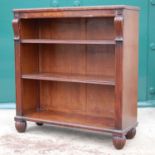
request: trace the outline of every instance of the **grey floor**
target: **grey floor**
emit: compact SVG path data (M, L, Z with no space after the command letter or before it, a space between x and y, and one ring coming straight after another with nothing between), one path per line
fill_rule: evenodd
M0 155L155 155L155 108L138 108L138 118L139 124L137 128L137 132L136 137L132 140L128 140L123 150L119 151L113 147L111 139L111 135L100 134L90 133L82 131L63 128L59 128L46 125L39 127L32 123L28 123L27 131L22 134L17 133L14 127L14 122L13 118L15 114L15 110L0 110L0 123L1 121L0 130Z

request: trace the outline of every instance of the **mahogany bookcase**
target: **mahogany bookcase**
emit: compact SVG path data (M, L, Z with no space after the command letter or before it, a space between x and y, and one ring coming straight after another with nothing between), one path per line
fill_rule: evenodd
M26 128L26 121L32 121L39 125L43 125L43 123L47 123L55 125L92 130L98 132L105 132L112 133L114 146L118 149L123 148L126 140L134 137L136 133L137 117L137 97L138 53L138 8L129 6L100 6L96 7L57 8L31 9L14 9L14 16L13 24L14 32L15 52L16 72L16 111L15 124L17 131L24 132Z

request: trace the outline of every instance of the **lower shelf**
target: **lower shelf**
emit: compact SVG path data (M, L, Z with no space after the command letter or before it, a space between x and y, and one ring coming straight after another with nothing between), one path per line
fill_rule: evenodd
M95 130L101 130L105 128L110 129L114 129L114 119L110 118L100 117L89 116L78 114L68 113L53 111L43 111L39 112L34 112L24 115L23 119L30 121L39 122L52 123L50 124L66 126L71 127L75 127L88 129Z
M109 85L114 86L115 84L115 82L114 77L109 76L95 75L85 75L75 74L71 73L73 74L62 73L64 74L60 73L39 73L37 74L26 74L22 75L22 78L25 79L41 80L50 81L54 81L71 82L81 83L96 84Z

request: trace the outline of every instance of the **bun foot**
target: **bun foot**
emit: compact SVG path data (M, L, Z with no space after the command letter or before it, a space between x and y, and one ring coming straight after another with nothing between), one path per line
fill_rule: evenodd
M26 121L22 121L24 120L20 121L16 121L15 124L16 130L20 133L21 133L25 132L27 125Z
M127 132L126 137L126 139L131 139L135 137L136 133L136 128L132 128L131 130Z
M36 122L36 125L41 126L43 126L43 123L39 122Z
M115 147L115 148L119 150L123 148L126 142L126 138L123 134L122 136L114 135L113 138L113 144Z

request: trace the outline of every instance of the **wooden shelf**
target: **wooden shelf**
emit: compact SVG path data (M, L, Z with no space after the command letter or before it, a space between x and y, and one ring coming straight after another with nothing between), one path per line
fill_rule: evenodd
M61 81L68 82L85 83L95 84L110 85L115 85L115 82L113 77L107 76L88 75L74 74L67 74L63 73L65 74L51 73L40 73L36 74L26 74L22 75L22 78L25 79L41 80L52 81Z
M67 113L58 111L54 111L48 110L49 111L32 112L28 114L24 115L25 119L32 121L45 122L46 124L46 122L57 125L60 125L73 127L77 127L81 126L83 128L87 128L89 129L90 127L101 128L103 131L103 128L107 127L113 129L114 127L114 120L113 118L97 117L93 116L85 115L74 113Z
M87 44L102 45L115 45L115 41L113 40L59 40L43 39L21 39L21 43L30 44L34 44L32 43L37 44Z

